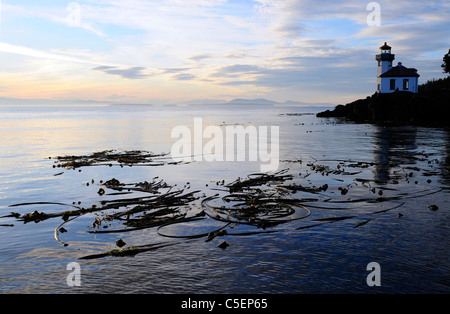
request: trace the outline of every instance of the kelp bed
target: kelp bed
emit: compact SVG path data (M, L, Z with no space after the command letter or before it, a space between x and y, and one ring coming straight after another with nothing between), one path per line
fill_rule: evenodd
M109 166L118 165L122 167L125 166L162 166L168 164L177 164L181 162L170 161L167 157L168 153L164 153L156 154L152 152L139 150L131 151L126 151L107 150L99 152L95 152L89 155L85 155L57 156L53 168L75 169L87 166L100 166L105 165ZM52 157L48 158L52 160Z
M11 208L45 205L64 209L47 212L32 211L24 213L13 212L0 218L14 218L25 223L37 223L50 219L56 219L54 238L66 247L71 241L64 241L64 233L68 232L70 222L80 217L92 217L91 222L84 231L91 234L118 234L145 229L152 229L167 241L137 246L129 246L121 239L117 240L115 249L106 252L80 257L84 260L109 256L128 256L176 244L180 241L203 239L208 242L218 237L239 236L278 232L284 229L301 230L335 222L354 219L353 229L364 226L379 214L400 208L408 199L421 197L439 192L442 189L414 189L410 192L403 192L397 186L407 184L415 187L418 175L429 176L438 160L430 159L426 169L388 164L390 175L388 180L367 179L381 164L348 160L317 160L313 158L309 163L298 160L286 160L282 163L291 167L274 173L253 173L229 183L222 180L207 189L190 191L189 182L181 188L157 177L149 181L129 183L113 178L96 182L92 180L90 187L97 189L98 201L87 207L81 207L81 203L39 202L12 204ZM109 150L81 156L67 156L49 157L54 161L53 168L72 169L95 166L160 166L179 165L164 154L156 154L145 151L128 151L120 152ZM196 233L185 232L185 228L208 220L215 222L208 228ZM219 247L225 249L229 244L222 240ZM437 210L437 205L430 205L429 210Z

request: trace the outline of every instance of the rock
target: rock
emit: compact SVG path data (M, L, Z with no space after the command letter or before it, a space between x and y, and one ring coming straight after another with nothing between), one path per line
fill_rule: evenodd
M428 206L428 208L432 211L437 211L438 210L438 206L433 204L433 205Z
M450 121L446 112L450 95L450 77L439 82L439 86L433 89L427 89L419 87L419 93L413 93L404 91L400 91L392 93L380 94L376 93L363 99L359 99L345 105L338 105L332 111L328 110L318 113L316 117L331 117L346 118L353 121L366 122L397 122L415 125L446 126L450 126Z
M116 241L116 245L121 248L122 247L126 245L126 243L121 239L120 239Z
M221 245L220 243L218 247L224 250L230 245L225 241L221 243Z

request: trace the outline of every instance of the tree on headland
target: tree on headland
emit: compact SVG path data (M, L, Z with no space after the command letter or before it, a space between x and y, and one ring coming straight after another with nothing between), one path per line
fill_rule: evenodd
M449 95L446 97L450 97L450 75L445 78L435 79L429 80L425 83L418 86L418 90L419 94L424 93L428 93L445 92ZM443 70L443 73L447 73L450 74L450 48L448 53L444 55L443 59L443 63L441 66Z
M441 66L443 69L443 73L449 73L450 75L450 48L449 51L445 56L444 54L443 60L443 64Z

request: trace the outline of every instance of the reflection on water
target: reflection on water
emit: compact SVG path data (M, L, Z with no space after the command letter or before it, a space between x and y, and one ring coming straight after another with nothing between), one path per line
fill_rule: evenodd
M443 164L441 168L441 175L443 179L443 184L446 186L450 186L450 130L446 130L445 135L446 133L445 140L445 157L441 159L443 160Z
M414 160L410 158L414 158L417 152L416 137L416 127L396 127L378 126L378 130L374 133L376 140L375 160L377 164L376 170L376 179L384 183L388 182L391 178L392 173L391 172L392 167L399 164L407 164L409 163L414 164Z
M450 152L450 134L448 130L400 126L383 126L360 124L345 124L333 119L317 119L312 108L211 108L165 108L116 106L112 107L58 108L0 108L1 153L0 160L0 292L100 292L211 293L386 292L449 292L450 217L448 205ZM195 117L202 117L205 125L247 125L280 126L280 167L293 177L283 185L294 184L295 190L288 192L286 186L264 184L251 192L253 196L262 195L257 189L302 200L311 215L300 214L299 219L273 226L259 226L234 223L226 226L227 233L205 242L206 237L183 239L183 235L202 234L222 227L225 223L207 216L202 219L168 226L158 232L157 227L121 233L91 234L94 219L113 212L85 214L64 224L67 231L59 236L70 245L64 246L54 238L55 228L63 222L60 217L26 224L8 215L13 211L21 215L35 211L52 214L67 210L66 206L47 203L75 204L87 208L94 204L100 208L106 196L100 196L98 182L114 178L127 183L150 181L157 176L175 188L201 192L204 196L226 195L227 191L219 182L229 183L261 170L258 162L196 162L188 164L151 167L98 166L69 169L53 168L55 156L89 154L107 149L152 151L156 153L169 152L174 141L170 136L172 128L179 125L191 127ZM80 261L83 256L115 250L117 239L123 239L128 246L171 244L130 257L107 257ZM374 261L382 266L382 286L373 288L366 285L367 264ZM81 263L82 287L67 287L67 264L74 261ZM189 216L202 211L201 199L186 211ZM224 250L217 247L224 240L230 245ZM28 202L34 205L13 207L9 205ZM119 226L112 223L103 230ZM273 232L253 234L255 230ZM429 205L436 205L438 210L430 210ZM226 212L221 210L221 217L226 220ZM160 234L182 236L170 238ZM315 190L326 185L327 189Z

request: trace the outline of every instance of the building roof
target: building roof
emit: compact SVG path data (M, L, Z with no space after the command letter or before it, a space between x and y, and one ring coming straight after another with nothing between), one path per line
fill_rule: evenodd
M383 46L380 47L380 49L386 50L387 49L391 49L391 47L387 45L386 41Z
M379 76L381 77L418 77L420 76L415 68L407 68L400 64L392 68L384 73Z

